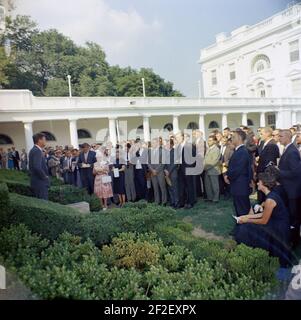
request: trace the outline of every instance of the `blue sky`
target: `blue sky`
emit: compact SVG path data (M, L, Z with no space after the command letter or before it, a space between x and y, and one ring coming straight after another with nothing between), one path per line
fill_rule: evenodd
M138 68L143 67L150 67L167 80L172 81L175 87L187 96L192 97L198 94L197 83L200 76L198 61L200 49L214 43L216 34L230 31L245 24L252 25L280 11L285 9L290 0L75 0L16 0L18 13L31 15L38 23L41 29L56 28L80 44L90 40L99 43L105 50L109 63Z

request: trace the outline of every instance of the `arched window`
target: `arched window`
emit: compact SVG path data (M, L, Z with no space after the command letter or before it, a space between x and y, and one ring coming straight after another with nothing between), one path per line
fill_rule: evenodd
M143 125L141 125L137 127L136 132L138 134L144 133L143 132L143 128L144 130Z
M4 134L0 134L0 145L13 144L13 140L8 136Z
M84 129L78 129L77 131L78 135L78 139L83 139L92 138L91 134L88 130Z
M170 132L171 131L173 131L173 124L172 123L168 123L164 125L164 130L166 130Z
M187 129L194 130L200 129L199 128L199 127L197 123L195 122L191 122L187 125Z
M259 72L270 68L270 60L267 55L262 54L261 55L257 55L252 61L251 68L252 72Z
M254 126L254 124L253 120L249 119L247 121L247 125L250 126Z
M46 137L46 141L56 141L56 140L55 136L51 133L47 131L43 131L40 133L43 133Z
M219 126L218 122L214 121L211 121L209 124L209 129L215 129L219 128Z

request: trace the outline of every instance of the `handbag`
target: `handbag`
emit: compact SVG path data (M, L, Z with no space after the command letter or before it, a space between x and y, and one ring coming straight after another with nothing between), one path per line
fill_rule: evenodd
M107 175L105 175L101 177L101 179L102 183L106 184L107 183L111 183L112 181L112 180L111 176Z

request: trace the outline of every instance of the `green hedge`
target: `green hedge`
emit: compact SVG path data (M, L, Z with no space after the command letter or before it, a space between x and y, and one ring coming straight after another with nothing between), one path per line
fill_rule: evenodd
M196 259L186 247L175 245L165 246L155 233L144 234L130 233L123 233L113 240L109 246L105 246L100 250L90 241L82 242L80 238L64 233L54 243L50 243L33 234L23 225L11 227L0 232L0 253L11 268L15 269L22 281L40 298L49 299L65 298L70 299L175 299L261 299L270 297L270 293L276 285L274 274L277 268L276 259L270 258L267 252L259 249L254 249L241 245L228 252L223 261L216 260L214 266L205 260Z
M90 196L85 189L75 187L75 186L63 184L63 182L55 177L51 177L51 186L49 189L49 200L55 202L62 204L70 204L78 202L84 201L88 202L90 207L90 211L97 211L101 210L101 204L99 199L94 194ZM15 193L26 196L33 196L33 193L30 187L29 176L27 173L11 170L0 170L0 182L6 183L10 192Z
M87 214L79 212L75 209L51 202L15 194L10 194L10 205L12 209L9 219L9 223L17 224L22 223L29 227L32 231L40 234L47 239L54 240L58 238L60 234L66 231L72 234L80 236L84 239L90 239L98 245L110 242L111 239L119 233L129 231L145 232L155 230L156 226L159 225L174 223L175 219L175 211L169 208L165 208L152 204L148 205L144 210L135 207L123 209L116 208L103 212L93 213Z
M9 191L7 185L3 183L0 183L0 229L5 225L8 223L9 217L11 213L10 200L9 195Z

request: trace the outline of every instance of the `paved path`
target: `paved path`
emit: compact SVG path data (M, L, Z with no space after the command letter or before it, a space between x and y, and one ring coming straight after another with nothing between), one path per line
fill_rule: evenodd
M30 290L26 288L16 276L11 274L12 273L8 272L6 274L6 285L7 289L3 290L0 289L0 300L35 300Z

